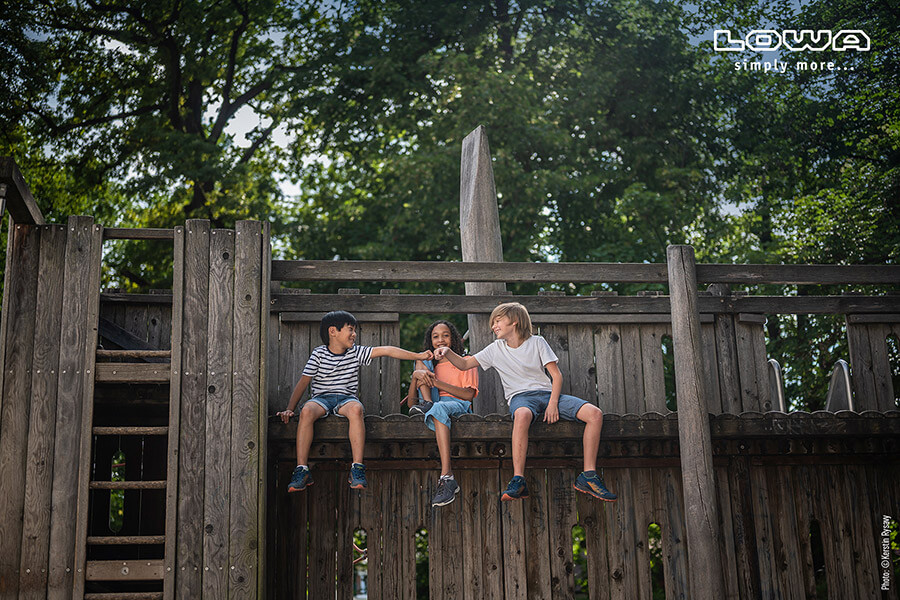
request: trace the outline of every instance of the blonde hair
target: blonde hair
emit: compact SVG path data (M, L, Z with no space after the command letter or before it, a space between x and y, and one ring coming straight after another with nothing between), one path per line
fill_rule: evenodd
M533 335L530 316L525 306L517 302L510 302L501 304L494 308L489 319L489 326L492 326L496 319L506 317L511 321L516 323L516 330L519 336L522 340L526 340Z

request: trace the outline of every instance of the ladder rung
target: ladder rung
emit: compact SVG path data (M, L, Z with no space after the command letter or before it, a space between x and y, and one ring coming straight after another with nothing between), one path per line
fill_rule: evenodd
M113 350L105 349L98 349L96 355L99 358L171 358L171 350L148 350L118 349Z
M96 363L95 368L95 381L102 382L141 383L161 383L170 381L170 365L161 363Z
M85 580L103 581L162 580L164 572L164 560L132 560L128 561L116 560L106 561L86 561Z
M135 436L147 435L154 436L163 436L168 434L168 427L163 426L155 427L127 426L98 426L92 428L92 434L100 436L114 436L118 435Z
M162 600L163 596L163 592L119 592L97 593L84 593L84 600Z
M166 489L166 480L156 480L154 481L91 481L89 485L90 489L123 490Z
M165 535L157 535L155 536L88 536L87 541L87 545L157 545L165 543Z

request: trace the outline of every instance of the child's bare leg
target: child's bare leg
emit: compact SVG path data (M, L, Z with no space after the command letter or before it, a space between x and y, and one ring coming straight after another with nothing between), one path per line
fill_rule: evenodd
M315 402L306 402L303 407L300 413L296 441L297 465L308 465L308 460L309 452L313 438L314 428L315 421L324 416L326 412L324 408Z
M584 455L583 459L584 471L594 471L596 468L596 460L599 446L603 420L603 413L599 408L591 404L586 404L581 407L576 414L577 418L585 423L585 427L583 435L583 449Z
M352 459L354 463L363 463L365 439L365 430L363 408L359 402L347 402L338 409L338 413L347 418L349 422L349 439L351 447Z
M450 463L451 463L450 448L450 428L435 419L432 419L435 429L435 434L441 461L441 475L443 476L452 474Z
M512 435L512 449L514 476L524 476L524 471L528 442L528 430L533 419L533 415L530 409L522 407L515 411Z

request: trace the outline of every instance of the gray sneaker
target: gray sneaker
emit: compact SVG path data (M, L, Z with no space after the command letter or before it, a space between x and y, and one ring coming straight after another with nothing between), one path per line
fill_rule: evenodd
M409 411L409 416L423 416L433 407L433 402L429 401L422 404L418 404L410 407Z
M461 489L455 479L445 479L443 478L439 480L437 490L432 502L432 506L444 506L453 502Z

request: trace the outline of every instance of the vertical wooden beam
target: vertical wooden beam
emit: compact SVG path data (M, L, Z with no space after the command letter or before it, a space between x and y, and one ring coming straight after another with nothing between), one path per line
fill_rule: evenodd
M257 444L258 452L258 466L257 533L258 537L257 598L267 598L267 580L265 576L269 558L275 558L269 553L270 546L266 522L268 510L268 486L266 481L268 470L268 411L267 396L269 369L268 350L271 346L269 339L271 275L271 255L270 225L266 222L262 222L260 232L260 267L258 316L260 324L258 378L256 415L258 432Z
M669 246L667 250L668 276L670 289L673 336L675 351L676 385L681 463L685 503L689 577L692 596L723 598L725 590L721 558L721 535L713 468L708 412L702 365L703 360L699 318L695 260L693 248L689 246Z
M165 530L163 596L164 600L175 600L176 563L176 531L177 533L179 442L181 399L181 379L184 303L185 227L176 227L174 231L173 266L173 300L171 318L171 373L169 407L169 434L167 438L166 526Z
M460 183L460 228L462 257L464 262L503 262L503 257L498 208L489 146L484 126L480 125L463 140L462 147ZM474 402L474 409L477 414L508 413L508 406L504 399L499 379L494 372L480 372L479 398ZM486 314L468 314L470 353L478 352L493 341ZM506 290L505 283L465 282L466 295L488 295Z
M37 276L41 230L36 226L14 224L11 220L8 239L7 276L3 302L3 315L5 327L2 389L2 403L0 407L0 483L3 491L0 495L0 597L15 596L18 591L23 512L25 499L25 470L31 405L32 367L34 337Z
M200 598L202 593L203 512L205 468L205 413L204 406L207 394L208 323L210 225L207 220L187 220L184 232L183 271L182 295L173 297L174 304L182 303L182 324L180 333L181 372L172 378L180 377L180 413L177 431L170 429L170 436L178 435L178 482L176 545L176 598Z

